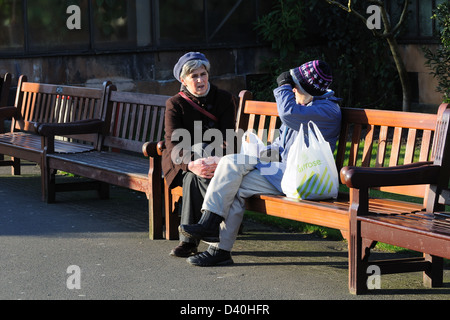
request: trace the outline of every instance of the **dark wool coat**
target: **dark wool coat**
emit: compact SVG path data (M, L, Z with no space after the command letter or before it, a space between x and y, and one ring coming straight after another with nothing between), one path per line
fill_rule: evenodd
M170 98L166 103L165 126L165 142L166 148L163 152L162 157L162 167L167 183L172 187L176 187L172 184L177 176L183 171L188 171L188 162L193 156L189 154L187 159L177 160L182 163L174 163L172 153L176 145L180 143L186 144L186 142L180 141L172 141L172 137L174 130L183 128L189 132L192 141L189 145L194 144L194 121L201 121L201 138L208 128L217 128L222 134L223 141L226 141L226 129L234 130L236 119L236 98L229 93L211 84L210 90L207 96L202 98L197 98L191 95L187 90L183 90L192 100L218 118L218 122L215 123L192 106L182 97L178 94Z

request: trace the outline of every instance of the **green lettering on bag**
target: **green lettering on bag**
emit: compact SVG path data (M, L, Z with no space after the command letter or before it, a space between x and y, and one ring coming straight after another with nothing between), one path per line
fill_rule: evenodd
M300 173L304 170L308 168L311 168L316 166L320 166L322 164L320 160L320 159L309 162L306 162L301 165L302 166L298 165L297 168L299 173L300 171Z

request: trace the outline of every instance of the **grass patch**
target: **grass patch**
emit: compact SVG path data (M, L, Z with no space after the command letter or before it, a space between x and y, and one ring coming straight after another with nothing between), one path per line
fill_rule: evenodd
M245 219L249 219L265 225L272 226L283 229L286 232L293 232L310 234L314 234L321 238L326 238L332 240L343 240L342 235L339 230L324 227L291 220L267 215L247 210L245 213Z

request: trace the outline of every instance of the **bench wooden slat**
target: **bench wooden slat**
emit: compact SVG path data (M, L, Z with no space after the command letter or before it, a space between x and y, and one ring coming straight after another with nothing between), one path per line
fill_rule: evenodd
M257 134L258 137L262 140L264 140L264 134L267 134L267 132L264 132L265 126L266 116L264 115L260 115L258 123Z
M244 113L248 114L257 115L278 116L278 111L275 103L259 101L254 101L248 100L245 105Z
M430 155L432 142L432 132L429 130L425 130L424 132L423 130L422 140L422 144L420 149L419 160L420 161L427 161L427 159L430 159Z
M137 111L137 120L135 133L134 140L142 141L140 138L139 133L140 135L140 129L142 125L142 120L144 117L144 106L142 105L137 105L136 108L137 108L136 113Z
M410 129L408 133L407 142L405 152L404 164L408 164L413 163L414 159L413 160L416 143L417 130L415 129Z
M351 144L349 157L348 158L348 163L354 165L356 165L357 161L358 153L359 148L361 139L361 125L357 124L354 127L353 131Z
M376 126L383 126L394 127L411 128L423 130L434 130L436 122L437 116L436 114L430 114L409 112L403 114L398 111L392 111L373 109L342 108L343 121L350 123L361 123L359 124L370 123ZM403 115L400 118L399 115Z
M405 215L377 216L365 216L358 219L361 221L368 222L371 224L388 226L389 228L413 231L417 233L445 240L450 242L450 223L445 219L439 218L439 216L434 217L417 214L403 214Z
M121 134L118 136L121 138L127 139L128 126L129 122L130 109L130 105L131 104L128 103L124 104L124 109L125 111L122 120L123 125L122 127Z
M374 129L372 125L368 125L367 128L366 134L364 137L364 144L362 156L362 166L368 166L370 165L372 149L373 147L373 139Z
M26 149L35 150L37 153L42 151L41 137L33 134L20 133L13 135L11 133L7 133L0 136L0 142L3 144L9 144L18 148L22 148ZM61 140L55 140L55 152L60 153L65 153L84 152L89 151L93 149L93 145L79 144L75 143Z
M392 145L390 153L390 157L389 166L394 166L398 165L399 161L400 149L401 140L402 128L396 127L394 130L393 138L392 141Z
M163 128L164 120L165 109L161 109L160 112L161 115L159 119L159 128ZM157 136L155 140L153 141L160 141L162 139L163 135L163 130L158 130Z
M102 151L100 152L81 153L69 154L52 154L50 158L53 159L57 159L67 161L101 171L109 171L116 172L118 176L123 175L141 176L144 179L148 179L149 163L148 159L141 157L136 157L131 155L121 154L116 152Z
M383 167L385 159L386 153L387 142L388 128L387 126L381 126L377 153L375 167Z
M275 137L277 122L278 117L275 116L271 116L270 119L269 127L268 132L268 142L272 143L275 139L277 137Z
M97 88L81 87L70 86L50 84L45 84L33 82L24 82L22 85L22 91L27 92L40 92L44 94L54 95L58 95L60 94L68 96L77 96L81 94L84 97L96 99L102 99L102 93L100 89L100 92Z

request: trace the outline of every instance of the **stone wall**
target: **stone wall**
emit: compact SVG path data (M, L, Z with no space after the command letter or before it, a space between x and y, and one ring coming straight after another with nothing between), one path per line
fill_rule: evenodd
M27 75L29 81L47 83L95 87L99 86L106 80L110 80L122 91L127 91L173 95L180 89L180 83L174 79L172 71L175 64L184 51L165 51L161 52L119 53L91 55L68 55L7 59L0 59L0 74L7 72L13 73L13 84L16 85L18 77L22 74ZM231 49L201 50L211 62L211 82L237 95L242 89L246 89L246 76L250 74L256 74L264 72L260 67L262 59L270 54L266 48L243 48L241 49Z

